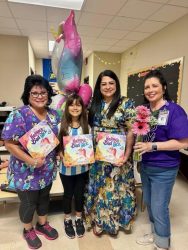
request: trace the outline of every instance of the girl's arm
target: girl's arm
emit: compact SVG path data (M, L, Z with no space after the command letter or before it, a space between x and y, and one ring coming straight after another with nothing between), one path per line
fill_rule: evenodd
M134 147L135 151L136 152L140 152L140 154L146 153L147 152L151 152L152 150L152 146L154 143L157 147L157 151L163 150L166 151L170 151L183 149L188 147L188 138L184 138L186 139L177 140L173 139L167 141L161 142L137 142Z
M10 141L5 141L5 146L8 151L13 155L20 160L24 162L28 165L36 167L40 167L44 164L45 160L44 158L39 158L35 159L33 158L28 154L22 150L17 142L9 140Z

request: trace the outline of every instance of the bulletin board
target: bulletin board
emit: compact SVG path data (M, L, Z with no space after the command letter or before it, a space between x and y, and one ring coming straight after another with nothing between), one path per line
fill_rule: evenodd
M181 85L182 80L183 62L183 57L180 58L174 59L163 63L159 65L156 65L141 69L135 72L130 73L129 72L128 77L127 96L135 101L135 106L137 106L144 103L144 95L143 93L144 89L144 78L147 73L151 70L154 69L158 69L161 71L165 78L167 82L167 86L170 98L174 101L174 102L179 103L180 99Z

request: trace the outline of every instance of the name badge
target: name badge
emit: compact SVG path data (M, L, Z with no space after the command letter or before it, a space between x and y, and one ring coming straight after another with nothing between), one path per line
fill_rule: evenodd
M167 125L168 120L169 112L168 110L163 110L159 111L158 121L158 125Z

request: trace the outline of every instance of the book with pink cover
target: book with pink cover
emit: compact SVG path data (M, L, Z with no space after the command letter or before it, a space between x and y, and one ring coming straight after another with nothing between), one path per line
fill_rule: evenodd
M97 143L95 155L95 160L103 161L112 163L113 164L117 164L121 162L124 158L126 141L126 137L125 135L113 134L102 132L98 132L96 138L96 143Z
M63 137L64 153L64 159L63 157L64 165L67 167L83 165L90 164L94 162L95 161L94 156L93 143L91 134L85 134L85 135L65 136Z
M53 132L49 125L48 125L46 121L42 121L36 125L29 131L20 138L19 141L28 152L34 158L46 157L59 143L59 141L55 134Z

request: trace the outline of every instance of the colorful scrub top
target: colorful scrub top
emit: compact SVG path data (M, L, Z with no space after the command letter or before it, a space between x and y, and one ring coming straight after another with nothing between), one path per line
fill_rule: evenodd
M42 189L51 184L51 183L56 176L56 172L57 167L56 160L56 150L54 149L50 154L45 157L45 163L42 167L33 169L33 167L28 165L24 162L18 159L12 155L10 157L10 161L8 171L8 177L14 180L15 188L21 190L38 190ZM27 132L32 129L35 125L39 123L40 121L29 106L23 106L11 112L5 123L2 133L2 138L5 140L12 140L18 142L19 138L23 136ZM49 125L57 137L58 134L58 123L60 122L60 118L58 114L55 110L48 108L47 113L46 120ZM22 146L20 143L20 147L26 152Z
M156 118L160 115L160 111L164 111L168 113L167 119L166 121L166 125L158 125L153 128L144 138L144 141L155 142L160 142L167 141L172 139L179 140L186 138L188 138L188 120L187 115L183 109L183 108L176 104L177 103L170 102L166 102L166 104L160 108ZM180 154L178 150L175 150L171 151L160 151L148 152L142 155L142 162L145 164L158 167L176 167L179 165L180 161Z

